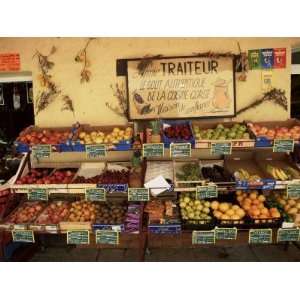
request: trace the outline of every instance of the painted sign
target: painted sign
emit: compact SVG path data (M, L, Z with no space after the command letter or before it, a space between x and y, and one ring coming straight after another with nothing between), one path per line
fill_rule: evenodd
M274 51L274 68L286 68L286 48L275 48Z
M233 62L233 57L221 57L217 58L209 57L175 57L173 58L161 58L151 59L145 68L141 68L142 59L136 60L129 60L127 64L129 111L129 115L130 119L151 119L164 118L169 119L174 118L209 117L227 117L235 115L234 63Z
M274 62L274 53L273 49L261 49L260 51L261 63L261 67L264 69L269 69L273 68Z
M260 51L258 50L249 50L248 53L249 69L253 70L254 69L260 69L261 65L260 60Z

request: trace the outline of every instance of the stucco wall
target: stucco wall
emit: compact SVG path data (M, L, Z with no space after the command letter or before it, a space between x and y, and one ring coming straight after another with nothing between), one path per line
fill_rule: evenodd
M273 71L273 77L274 87L284 89L290 103L290 81L291 45L298 43L300 39L292 38L98 38L91 43L88 49L88 56L91 62L90 68L92 75L90 83L80 84L80 76L81 64L75 63L74 58L76 54L85 44L87 38L0 38L0 53L15 52L21 53L21 71L32 71L33 77L34 97L40 89L39 83L37 79L38 73L38 63L32 57L36 49L46 55L54 44L57 48L57 52L53 55L52 60L55 64L52 74L53 78L64 94L68 94L73 100L76 114L75 118L71 112L61 112L62 102L58 99L36 117L36 124L40 126L60 126L69 125L76 121L98 125L107 124L123 124L127 120L116 115L105 106L106 101L115 101L110 85L119 82L125 82L124 78L116 76L116 58L132 58L141 57L147 54L151 55L160 54L167 56L188 55L198 52L212 51L219 52L231 51L237 53L238 51L237 41L239 41L242 51L261 48L287 48L287 67L283 69L277 69ZM237 82L236 88L237 110L252 102L255 98L261 95L261 70L255 70L248 73L247 82ZM239 120L283 120L289 118L291 111L285 111L280 107L270 103L266 103L239 116Z

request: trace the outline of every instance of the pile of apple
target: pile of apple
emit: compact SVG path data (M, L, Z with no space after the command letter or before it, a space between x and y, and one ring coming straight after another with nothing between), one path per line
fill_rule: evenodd
M45 205L44 203L36 202L25 202L23 205L18 208L16 212L11 215L8 220L9 223L20 224L33 222L36 218L41 212Z
M65 220L69 213L69 207L70 205L66 202L61 201L57 201L50 204L43 212L38 218L36 222L38 224L57 224L60 222Z
M260 219L279 218L282 216L277 208L267 208L264 204L265 200L266 202L266 197L262 194L260 194L256 191L248 192L250 193L240 191L236 191L237 200L241 206L247 213L251 218L256 219Z
M257 125L259 124L248 123L249 128L251 129L256 136L262 136L266 137L270 139L290 139L299 140L300 138L300 126L294 126L290 128L284 127L280 127L276 126L275 128L268 128L265 126Z
M51 175L51 170L47 169L32 169L29 173L18 180L17 179L16 184L67 184L71 183L76 171L72 170L57 170L53 173Z
M19 137L16 140L25 144L31 145L44 144L55 145L66 142L67 139L71 138L70 131L58 131L54 129L52 130L45 129L41 131L36 131L26 132L26 130L20 133Z
M175 124L177 125L172 125L164 128L164 133L169 139L180 140L185 140L187 141L191 139L192 137L192 133L190 128L188 124Z
M71 204L70 213L69 218L68 216L68 221L73 222L94 222L96 218L97 210L97 205L89 201L83 200L79 200L81 201L76 201Z
M274 196L275 196L276 201L281 205L284 211L294 219L296 218L296 216L300 214L300 199L298 198L288 198L287 196L277 192Z
M239 205L235 205L231 203L227 202L212 201L211 205L212 211L213 209L213 214L216 219L223 220L241 220L246 215L245 210L240 207Z
M131 140L133 137L133 129L130 127L128 127L124 130L117 127L115 127L111 132L107 133L104 132L100 130L99 131L95 131L89 132L81 131L79 134L79 139L81 144L117 144L122 141Z

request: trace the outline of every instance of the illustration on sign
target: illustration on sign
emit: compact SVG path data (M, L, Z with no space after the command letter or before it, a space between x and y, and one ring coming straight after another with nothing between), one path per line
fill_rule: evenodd
M227 117L235 115L235 99L234 76L234 68L233 57L221 57L217 58L203 57L175 57L173 58L159 58L153 59L142 74L139 72L138 67L140 60L129 60L127 64L128 84L129 114L130 119L184 118L195 117Z

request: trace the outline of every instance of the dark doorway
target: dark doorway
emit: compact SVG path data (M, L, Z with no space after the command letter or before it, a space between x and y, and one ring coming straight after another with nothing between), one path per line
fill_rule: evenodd
M13 141L18 135L21 130L30 125L34 125L34 115L32 99L32 82L11 82L7 83L0 83L0 127L9 141Z

